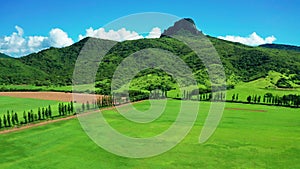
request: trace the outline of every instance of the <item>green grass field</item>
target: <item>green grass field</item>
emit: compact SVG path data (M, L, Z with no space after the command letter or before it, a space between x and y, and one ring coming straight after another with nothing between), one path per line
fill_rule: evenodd
M294 85L294 89L282 89L276 88L274 84L275 84L280 77L285 77L285 76L279 73L275 72L269 72L269 74L266 78L262 78L249 82L242 82L236 85L234 89L230 90L227 91L227 100L231 100L233 94L239 94L239 100L242 101L246 101L246 98L250 95L258 95L262 96L267 93L271 93L276 96L276 95L281 96L285 95L294 94L300 95L300 90L299 86Z
M211 169L222 168L292 168L290 169L300 168L300 118L299 109L258 105L250 105L231 103L226 103L226 108L238 108L256 110L264 110L267 112L255 112L248 110L225 110L221 122L213 136L205 144L199 144L198 139L205 118L209 109L210 104L206 102L200 103L200 110L195 125L185 139L174 148L163 154L151 158L141 159L133 159L117 156L110 153L97 146L83 131L77 119L69 120L29 129L13 133L5 134L0 136L0 168L5 169L32 168L30 169L51 168L68 168L72 169L79 168L139 168L207 168ZM112 127L129 136L142 137L147 137L155 135L163 131L168 128L176 117L179 103L179 101L169 100L168 105L163 115L153 122L149 124L137 124L127 121L123 118L114 110L105 111L104 115ZM147 110L150 104L146 101L138 103L134 106L140 110Z
M27 112L33 109L34 113L37 113L38 108L47 107L50 105L52 109L53 115L57 115L58 113L58 105L59 101L45 100L36 99L26 98L21 98L5 96L0 96L0 113L1 119L3 114L6 114L7 111L13 111L18 113L19 117L20 120L24 120L22 119L23 113L25 110Z
M239 94L239 101L246 102L248 96L258 95L262 96L267 93L272 93L275 97L276 95L280 96L292 94L295 94L300 95L300 86L295 84L291 85L295 88L290 88L286 89L282 88L277 88L275 85L278 80L282 77L287 77L277 72L270 71L267 77L263 78L259 78L259 79L248 82L240 82L234 86L234 89L227 90L226 93L226 99L231 101L233 94ZM174 98L180 96L180 91L177 85L173 87L177 88L168 92L168 96L172 98ZM197 88L197 86L190 86L186 87L183 87L182 90L191 91ZM200 86L201 88L205 88L204 86Z

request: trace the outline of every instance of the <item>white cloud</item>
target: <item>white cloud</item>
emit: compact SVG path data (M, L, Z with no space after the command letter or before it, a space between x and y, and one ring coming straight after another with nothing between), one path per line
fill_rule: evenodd
M60 29L58 28L54 28L56 29L52 29L49 34L50 35L49 37L50 45L54 47L63 47L72 45L74 43L72 39L68 37L68 34Z
M18 32L14 32L9 36L5 36L2 38L0 38L0 52L8 54L11 53L18 53L20 51L24 51L26 48L26 40L22 37L23 33L23 31L20 27L16 26L15 28L16 28Z
M40 50L41 50L50 46L49 43L49 39L48 37L38 36L30 36L29 38L28 36L28 41L27 43L28 49L30 53L39 51Z
M100 28L95 30L92 28L90 28L86 30L86 34L84 35L79 35L79 40L80 40L86 37L91 37L105 39L117 41L132 40L144 38L144 37L133 31L126 30L125 28L122 28L116 31L114 30L109 30L107 33L104 28Z
M237 42L248 45L253 46L255 46L268 43L273 43L276 39L273 35L265 38L260 37L256 32L253 32L252 34L247 37L236 36L228 35L224 37L222 36L217 37L224 40L232 41L233 42Z
M161 35L161 29L157 27L156 27L152 29L148 35L148 36L145 37L147 38L159 38Z
M16 31L18 32L14 32L9 36L0 37L0 52L3 53L7 54L14 57L17 57L29 54L33 52L37 52L41 50L52 46L55 47L64 47L73 44L73 40L72 39L68 37L67 33L58 28L52 29L49 33L49 37L43 36L30 36L24 37L24 31L21 27L17 26L15 26Z
M55 28L50 31L48 36L24 36L24 31L20 26L15 26L16 31L12 33L12 34L8 36L0 37L0 52L15 57L19 57L51 47L63 47L71 45L75 42L68 36L68 34L59 28ZM80 40L86 37L92 37L117 41L132 40L140 39L145 38L159 38L161 34L161 29L157 27L154 27L147 36L143 36L134 31L126 30L126 28L122 28L118 30L109 30L107 31L103 28L95 29L91 28L87 29L85 35L78 35L79 40Z
M16 25L15 27L18 32L19 37L20 36L23 36L24 32L22 28Z
M86 37L91 37L105 39L117 41L132 40L140 39L145 38L159 38L161 34L161 29L157 27L154 27L149 33L146 37L143 36L134 31L130 31L125 29L127 28L122 28L116 31L115 30L111 30L107 31L103 28L95 29L95 30L92 28L86 29L86 31L85 35L79 35L78 38L80 40Z

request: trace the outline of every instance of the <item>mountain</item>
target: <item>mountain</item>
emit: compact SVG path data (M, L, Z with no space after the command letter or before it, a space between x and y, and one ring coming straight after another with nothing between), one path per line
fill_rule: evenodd
M52 84L61 85L68 85L72 84L72 77L73 71L75 64L75 62L80 51L85 42L84 40L81 41L76 43L68 47L62 48L54 48L52 47L50 48L37 53L35 53L19 58L18 61L32 68L34 68L43 72L48 75L49 79L50 80Z
M47 85L51 82L48 79L49 75L40 70L30 66L24 64L17 59L11 58L0 58L0 66L1 70L0 75L0 84L32 84L43 85Z
M174 25L170 27L162 33L161 37L174 35L175 34L179 34L179 33L181 30L183 34L184 33L188 32L194 35L198 35L203 33L197 29L194 21L190 18L184 18L174 23Z
M264 44L259 46L261 47L274 49L285 50L289 50L293 51L300 52L300 47L298 46L287 45L281 44Z
M1 53L0 53L0 58L9 58L11 57L5 54Z
M6 72L0 72L1 83L10 84L36 84L41 85L45 84L62 85L68 85L72 84L72 78L75 62L81 50L84 46L96 50L98 46L102 46L108 43L116 43L116 45L110 49L99 66L98 72L96 76L98 86L109 86L110 80L119 64L127 57L134 53L144 49L153 48L165 50L170 52L179 57L191 68L198 83L204 86L209 85L208 76L205 67L202 62L191 49L182 42L176 39L169 37L175 34L185 34L206 36L211 42L218 53L224 66L228 84L234 84L240 81L251 81L268 75L268 72L273 71L288 75L297 74L300 72L300 53L293 50L287 50L277 46L276 49L270 48L270 44L257 47L252 47L219 39L202 34L202 32L196 29L195 22L191 19L186 18L176 22L173 26L165 30L160 38L154 39L143 39L119 42L115 42L101 39L91 38L86 38L70 46L62 48L51 48L16 59L12 59L6 58L1 60L0 69ZM160 70L155 70L147 69L135 76L142 79L149 74L156 75L152 77L166 77L168 80L168 75ZM212 50L204 47L204 51ZM127 71L133 71L132 67Z

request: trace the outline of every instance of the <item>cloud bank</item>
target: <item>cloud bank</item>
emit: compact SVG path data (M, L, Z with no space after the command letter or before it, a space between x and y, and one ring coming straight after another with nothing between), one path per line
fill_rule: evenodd
M161 34L161 29L157 27L156 27L152 29L147 36L143 36L134 31L130 31L125 29L127 28L122 28L116 31L115 30L111 30L107 31L103 28L100 28L95 30L92 28L87 29L85 35L79 35L78 38L80 40L86 37L91 37L104 39L117 41L132 40L140 39L145 38L159 38Z
M10 56L17 57L23 56L35 52L37 52L50 47L65 47L73 44L74 42L68 35L67 33L62 30L58 28L54 28L50 30L48 36L24 36L24 31L20 26L15 26L16 31L8 36L0 37L0 52L6 54ZM87 29L84 35L80 34L78 37L78 41L86 37L91 37L112 40L116 41L133 40L145 38L159 38L161 34L161 28L155 27L145 36L143 36L134 31L127 30L126 28L122 28L118 30L106 30L103 28L96 29L92 28ZM273 43L276 39L273 35L265 38L263 38L254 32L246 37L228 35L226 36L219 36L218 38L234 42L238 42L246 45L255 46L268 43Z
M20 26L15 26L16 31L12 33L12 34L8 36L0 37L0 52L6 54L10 56L17 57L23 56L35 52L37 52L50 47L55 47L59 48L68 46L73 44L75 42L68 35L67 33L62 30L58 28L54 28L50 30L48 36L24 36L24 31ZM145 38L159 38L161 34L161 28L156 27L151 30L147 36L143 36L134 31L126 30L126 28L122 28L118 30L109 30L107 31L103 28L95 29L91 28L87 29L84 35L79 34L78 39L80 40L86 37L91 37L112 40L116 41L133 40Z
M265 38L263 38L260 36L255 32L254 32L247 37L236 36L228 35L224 37L225 36L220 36L217 38L230 41L234 42L238 42L243 44L253 46L257 46L263 44L269 43L273 43L276 39L273 35Z
M58 28L54 28L49 32L49 36L45 37L46 36L32 36L24 37L24 31L21 27L17 26L15 26L16 32L13 32L11 35L0 38L0 52L3 53L7 54L14 57L17 57L25 55L42 50L43 49L53 46L54 47L63 47L68 46L74 43L72 39L68 37L68 34L62 30Z
M161 32L162 33L160 28L156 27L154 28L150 31L148 36L145 37L147 38L159 38L161 36Z
M80 40L86 37L91 37L104 39L118 41L130 40L134 40L144 38L144 37L133 31L126 30L125 28L122 28L116 31L112 30L107 31L103 28L100 28L95 30L92 28L90 28L86 30L86 34L84 35L79 34L79 40Z

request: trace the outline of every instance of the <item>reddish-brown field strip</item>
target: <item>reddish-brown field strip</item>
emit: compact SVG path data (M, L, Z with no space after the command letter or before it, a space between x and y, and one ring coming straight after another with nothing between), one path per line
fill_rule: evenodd
M236 108L224 108L227 110L235 110L244 111L257 112L268 112L266 110L252 109Z
M85 94L73 93L55 92L0 92L0 96L7 96L23 98L30 98L48 100L52 100L68 102L73 100L73 97L75 101L82 103L88 101L91 103L93 101L97 98L102 96L103 95Z

